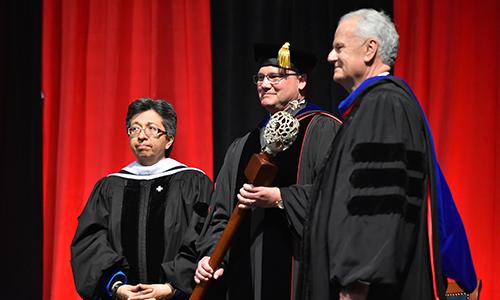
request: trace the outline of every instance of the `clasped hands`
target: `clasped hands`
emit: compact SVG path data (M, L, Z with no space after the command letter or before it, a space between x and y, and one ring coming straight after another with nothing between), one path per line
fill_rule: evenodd
M116 293L117 299L124 300L165 300L171 297L173 292L171 286L168 284L148 284L126 285L126 284L119 287Z

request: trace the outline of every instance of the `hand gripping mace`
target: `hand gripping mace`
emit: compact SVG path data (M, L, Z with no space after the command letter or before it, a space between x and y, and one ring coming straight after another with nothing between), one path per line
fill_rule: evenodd
M298 134L299 126L299 121L286 111L281 111L274 114L270 120L264 131L264 139L266 143L261 152L257 154L253 154L246 167L244 173L249 182L256 186L271 186L279 168L271 162L272 156L289 148L295 140ZM231 215L227 225L208 262L211 268L215 271L220 265L230 245L231 241L238 229L248 209L242 209L236 206ZM189 300L202 300L212 278L208 281L203 281L197 284Z

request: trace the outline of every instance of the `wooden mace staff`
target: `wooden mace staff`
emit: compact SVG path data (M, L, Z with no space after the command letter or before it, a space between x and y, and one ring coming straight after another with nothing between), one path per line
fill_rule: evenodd
M258 154L253 154L249 162L246 167L244 172L249 182L257 186L271 186L279 168L271 162L271 156L265 152L262 152ZM242 221L248 209L242 209L237 206L232 213L227 225L213 253L210 258L208 263L213 270L216 270L220 265L230 245L231 241ZM202 281L198 284L196 286L191 295L190 300L202 300L212 279L206 281Z
M278 170L277 166L271 162L272 155L287 149L293 144L298 134L300 122L287 111L280 111L273 115L266 126L263 136L267 144L259 154L253 154L245 169L244 173L249 183L258 186L272 186ZM221 263L230 245L231 241L242 221L248 209L242 209L237 206L233 211L226 227L210 258L208 263L213 270L217 270ZM212 279L206 281L201 281L195 288L189 300L202 300L208 286ZM294 100L289 103L291 109L296 109L298 106L298 101Z

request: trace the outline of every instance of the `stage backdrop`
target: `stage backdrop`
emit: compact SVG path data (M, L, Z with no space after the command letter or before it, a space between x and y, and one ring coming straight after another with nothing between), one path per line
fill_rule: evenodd
M341 88L331 82L331 70L325 62L338 16L356 8L371 6L391 12L391 1L278 1L258 0L237 2L228 0L212 1L212 24L208 0L176 1L91 0L87 1L43 0L43 90L44 94L43 153L44 264L43 273L44 299L77 299L69 265L69 245L76 226L76 220L95 181L106 174L115 171L132 160L125 133L124 118L127 104L138 97L166 98L173 103L179 113L179 131L173 156L187 163L201 167L212 177L212 74L214 79L214 123L215 165L220 166L227 145L257 122L262 115L250 77L255 71L251 48L253 42L281 42L284 38L303 48L311 48L322 61L313 75L310 94L314 100L332 111L342 95ZM500 156L498 133L500 122L497 116L499 94L498 57L499 18L494 17L500 6L492 0L471 3L464 0L422 1L395 0L394 15L401 37L401 47L395 73L404 77L414 88L429 117L442 167L447 176L468 233L478 274L484 281L483 299L492 300L500 297L493 289L500 264L494 255L499 252L500 201L495 184L499 182ZM210 36L211 24L216 27Z
M486 300L500 299L500 291L496 286L500 280L500 261L498 257L500 250L500 197L497 189L500 181L500 140L499 95L500 79L499 75L500 63L498 56L499 51L500 23L498 16L500 5L497 0L490 0L471 2L467 0L415 1L395 0L394 13L400 36L401 46L396 64L396 74L404 77L413 88L425 110L431 125L439 159L466 227L478 277L483 280L483 293L481 299Z
M128 103L139 97L147 97L167 99L174 105L178 115L178 130L172 157L190 165L196 165L212 177L212 101L210 25L210 11L209 2L204 0L176 1L157 0L153 1L97 0L85 1L47 0L43 4L43 72L44 114L43 159L44 213L44 299L78 299L71 276L69 247L76 228L77 217L81 211L94 184L100 177L117 170L134 160L128 145L124 119Z

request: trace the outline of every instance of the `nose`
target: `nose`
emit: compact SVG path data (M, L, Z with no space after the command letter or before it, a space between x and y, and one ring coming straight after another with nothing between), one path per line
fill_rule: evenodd
M145 129L141 129L138 136L137 135L138 139L143 140L147 139L148 137L145 133Z
M336 51L334 50L336 49L332 49L328 55L327 57L327 61L331 64L335 64L335 63L337 60L338 56Z
M265 76L262 82L261 87L266 88L266 89L271 88L272 85L271 84L267 76Z

